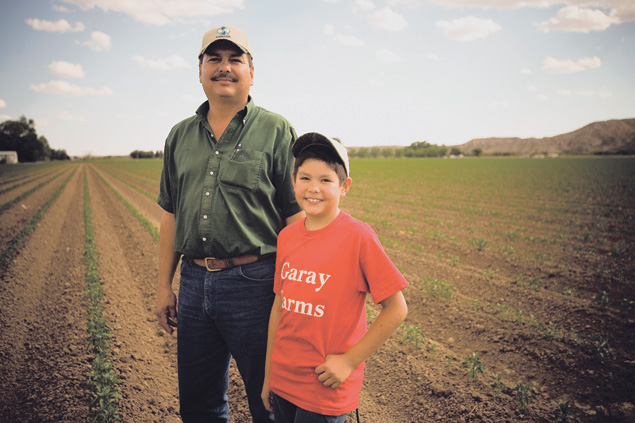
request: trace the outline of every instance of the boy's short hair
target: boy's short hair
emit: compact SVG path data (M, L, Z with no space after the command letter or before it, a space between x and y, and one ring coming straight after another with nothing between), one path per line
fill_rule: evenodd
M345 149L341 144L337 147L342 147L344 153L338 152L332 143L337 142L329 139L322 135L317 133L307 133L298 138L294 144L292 151L295 158L294 169L293 173L294 177L297 175L299 167L308 159L313 159L325 162L330 168L334 170L337 175L341 186L345 182L348 176L347 167L341 155L345 153ZM345 155L346 162L348 160L347 154Z

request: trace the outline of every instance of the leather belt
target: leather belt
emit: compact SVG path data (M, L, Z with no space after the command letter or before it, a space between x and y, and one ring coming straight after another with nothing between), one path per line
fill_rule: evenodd
M261 259L272 255L273 254L258 255L253 254L249 255L245 255L233 258L217 258L209 257L198 259L190 259L195 264L204 267L211 272L229 269L238 266L250 264L254 263Z

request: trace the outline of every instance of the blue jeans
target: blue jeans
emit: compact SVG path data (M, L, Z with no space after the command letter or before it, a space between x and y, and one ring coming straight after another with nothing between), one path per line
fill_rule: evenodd
M275 255L251 264L215 272L210 272L184 258L182 262L178 304L177 346L180 411L183 422L229 423L228 389L230 359L233 355L244 383L253 423L273 423L273 417L265 409L260 396L263 384L269 317L274 297L273 280L275 269Z
M323 415L309 411L303 409L275 394L273 394L273 406L276 423L344 423L346 419L346 414L339 416L333 416Z

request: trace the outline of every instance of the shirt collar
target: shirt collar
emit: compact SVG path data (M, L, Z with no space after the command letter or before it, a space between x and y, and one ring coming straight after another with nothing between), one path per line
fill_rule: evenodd
M251 111L255 109L255 104L252 98L250 94L248 97L248 102L246 107L242 110L237 113L243 118L243 122L246 121L247 116L249 115ZM209 110L209 105L208 101L203 102L196 111L196 115L198 115L200 120L207 121L207 114Z

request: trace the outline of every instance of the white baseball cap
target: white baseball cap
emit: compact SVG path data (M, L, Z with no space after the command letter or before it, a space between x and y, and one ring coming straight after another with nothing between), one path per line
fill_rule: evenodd
M307 148L313 146L322 146L327 147L336 153L341 160L345 168L347 176L350 176L350 171L348 155L346 147L344 145L337 141L315 132L313 132L304 134L298 138L296 140L292 148L292 155L297 158L299 154Z
M226 40L232 42L253 59L253 56L250 49L246 33L241 29L231 26L224 25L212 29L206 32L203 37L202 46L198 57L200 58L211 44L220 40Z

